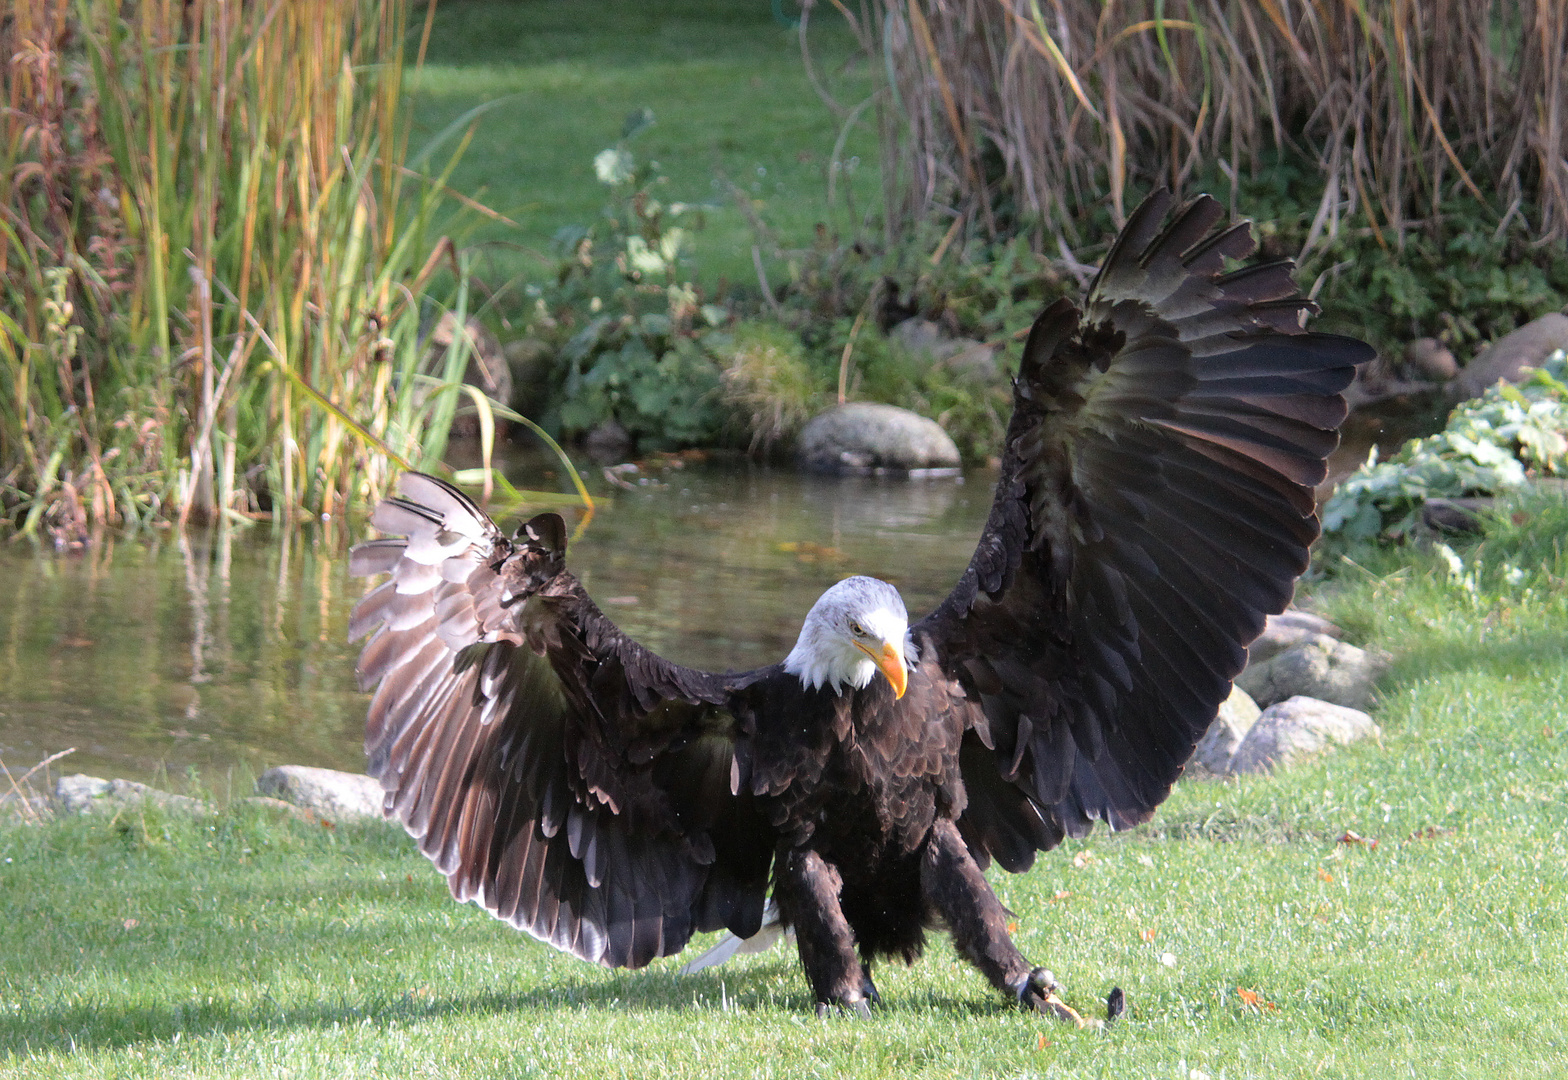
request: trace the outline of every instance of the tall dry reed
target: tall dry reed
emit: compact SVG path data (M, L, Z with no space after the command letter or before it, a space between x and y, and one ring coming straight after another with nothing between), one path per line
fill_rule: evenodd
M1330 237L1349 220L1391 245L1408 229L1431 221L1457 193L1474 196L1500 220L1524 213L1540 241L1568 238L1568 168L1564 129L1568 119L1568 0L927 0L830 0L853 29L879 83L874 98L882 141L885 218L894 227L937 214L959 219L977 232L994 236L1028 220L1051 250L1074 240L1085 211L1107 204L1119 223L1135 190L1161 183L1181 185L1208 170L1235 178L1282 151L1318 163L1323 195L1306 247Z
M409 0L20 0L0 25L0 288L0 356L9 385L0 410L0 497L25 528L47 523L62 533L125 519L334 512L382 493L393 465L377 442L415 464L439 459L465 362L465 336L433 364L421 358L419 325L442 307L466 316L467 293L442 176L410 173L404 76Z

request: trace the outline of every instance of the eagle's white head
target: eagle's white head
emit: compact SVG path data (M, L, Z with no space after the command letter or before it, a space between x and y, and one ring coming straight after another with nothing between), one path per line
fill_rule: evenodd
M845 686L863 689L879 671L886 676L898 698L905 692L908 667L918 658L908 631L908 615L900 594L892 585L874 578L856 575L834 584L819 598L808 613L798 639L783 665L786 671L799 677L805 686L816 689L826 685L841 694Z

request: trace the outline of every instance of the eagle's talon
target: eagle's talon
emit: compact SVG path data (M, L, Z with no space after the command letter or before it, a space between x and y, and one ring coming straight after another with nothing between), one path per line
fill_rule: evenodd
M1032 991L1025 996L1025 1004L1035 1011L1045 1015L1053 1015L1061 1020L1069 1022L1080 1028L1086 1026L1086 1021L1078 1012L1068 1005L1053 990L1042 994Z
M845 1015L854 1019L868 1020L872 1017L867 997L853 990L832 1001L818 1001L816 1005L816 1016L821 1019L826 1019L835 1013L835 1007Z
M1040 967L1035 967L1031 972L1029 978L1030 986L1042 992L1060 994L1063 989L1062 985L1050 970Z
M1050 971L1042 967L1035 967L1019 986L1018 997L1021 1006L1046 1015L1053 1015L1064 1021L1070 1022L1081 1028L1086 1025L1085 1019L1059 996L1063 988Z
M871 1004L880 1007L882 1003L881 996L870 975L869 966L862 964L862 984L861 991L867 1001Z
M1020 1004L1024 1003L1027 995L1033 992L1040 995L1050 992L1061 993L1062 987L1051 971L1043 967L1035 967L1018 983L1015 992Z

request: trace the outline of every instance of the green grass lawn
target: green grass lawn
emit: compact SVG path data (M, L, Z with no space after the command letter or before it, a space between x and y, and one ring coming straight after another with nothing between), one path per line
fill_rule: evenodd
M324 828L233 810L207 822L134 816L0 830L0 1074L22 1077L1004 1076L1009 1077L1548 1077L1568 1074L1561 996L1568 983L1568 784L1568 565L1559 548L1568 513L1561 508L1467 553L1461 575L1430 554L1352 568L1316 590L1321 605L1362 639L1399 654L1375 709L1383 737L1272 777L1183 782L1149 829L1066 844L1021 877L993 874L1026 953L1055 970L1078 1007L1094 1013L1113 984L1127 991L1130 1012L1107 1031L1079 1030L1010 1009L940 940L916 966L878 974L887 1005L870 1022L818 1021L792 951L782 949L693 978L676 975L677 959L634 973L599 970L563 956L448 898L442 881L399 832L377 826ZM1337 842L1347 829L1378 841L1376 848Z
M439 4L426 67L415 83L415 150L471 109L494 100L452 179L453 186L516 220L518 229L487 223L477 235L488 253L480 273L493 285L517 275L537 277L548 268L527 252L549 253L551 236L565 224L588 224L600 213L607 191L594 176L593 157L618 139L628 113L651 107L656 123L630 144L639 161L656 160L667 178L662 201L713 204L692 246L697 278L712 288L721 279L754 284L751 250L755 238L718 179L719 171L761 203L762 213L787 244L806 245L817 221L847 229L853 221L841 182L835 208L828 205L825 178L840 125L805 77L797 33L778 23L767 0L680 0L655 4L616 0L588 4L549 0L445 0ZM845 106L856 106L870 90L864 70L846 66L853 42L836 11L821 4L809 26L822 81ZM874 132L864 123L851 132L843 152L858 210L879 197ZM438 166L450 150L442 149L431 160Z

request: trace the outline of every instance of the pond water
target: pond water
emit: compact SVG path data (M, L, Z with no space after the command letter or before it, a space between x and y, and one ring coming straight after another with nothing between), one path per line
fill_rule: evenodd
M59 555L13 541L0 549L0 759L15 778L53 752L75 748L50 770L182 785L190 770L221 796L273 764L305 764L360 771L365 704L351 674L358 647L345 641L348 613L366 585L346 575L346 546L369 534L363 525L332 523L289 531L263 526L112 541L79 555ZM938 604L967 563L989 507L994 473L975 472L961 480L825 479L740 464L687 464L646 473L647 485L622 490L585 468L593 490L609 496L570 553L569 563L607 613L638 640L673 660L714 669L754 667L780 660L792 645L805 613L822 589L851 572L877 574L898 584L914 617ZM506 471L518 487L553 487L538 459L518 459Z

